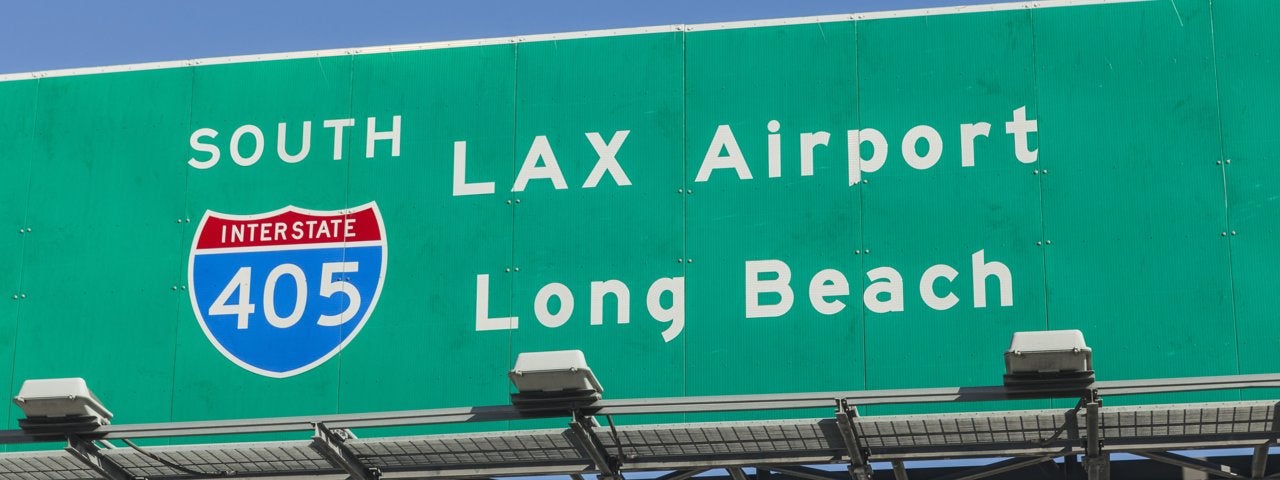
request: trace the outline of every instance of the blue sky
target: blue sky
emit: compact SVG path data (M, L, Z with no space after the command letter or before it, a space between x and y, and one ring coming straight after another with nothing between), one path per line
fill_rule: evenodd
M0 21L0 73L8 73L223 56L466 39L598 29L835 14L986 3L992 0L683 0L607 1L571 0L525 1L470 0L455 2L395 0L358 2L281 0L200 2L167 0L3 0Z

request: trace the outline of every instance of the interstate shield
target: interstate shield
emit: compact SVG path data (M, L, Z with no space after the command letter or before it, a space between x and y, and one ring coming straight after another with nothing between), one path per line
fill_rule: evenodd
M188 270L191 300L199 323L211 343L228 359L251 372L279 379L302 373L327 361L356 337L375 308L385 276L386 260L386 234L376 202L352 209L337 211L313 211L290 206L270 212L250 215L236 215L207 211L199 224L192 245Z

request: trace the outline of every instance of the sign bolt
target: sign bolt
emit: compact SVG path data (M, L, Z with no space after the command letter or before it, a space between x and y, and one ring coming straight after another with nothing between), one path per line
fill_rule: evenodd
M683 263L683 259L681 258L677 258L677 263Z
M691 263L690 264L694 262L694 260L690 258L691 259L687 259L687 263Z
M505 268L504 271L507 272L511 272L511 268Z
M1222 231L1224 232L1221 232L1221 236L1227 236L1227 232L1226 231Z
M183 291L187 290L187 286L183 285L182 285L178 287L180 288L179 289Z
M861 250L854 250L853 253L854 255L858 255L861 254Z
M520 268L519 267L515 267L514 270L515 272L519 272L520 270Z
M171 285L171 290L176 291L178 290L178 286L174 285L172 287Z
M511 204L513 203L512 200L506 200L506 203L510 205Z
M868 254L872 253L870 249L865 249L863 252L863 253Z
M1229 233L1234 236L1235 235L1237 235L1237 232L1233 230Z
M521 203L521 199L515 199L515 203Z
M1042 245L1042 241L1037 241L1034 243L1038 246Z
M1039 170L1037 169L1032 171L1033 175L1037 175L1039 174Z
M691 195L694 193L692 189L690 189L686 192Z
M1230 164L1232 160L1228 159L1226 160L1225 161L1226 164Z
M20 294L20 298L24 299L28 297L27 296L26 294Z
M677 190L677 193L681 193L680 194L684 193L684 188L683 190L682 188Z
M863 179L862 182L864 184L866 184L870 182L866 179Z
M14 294L12 298L16 300L17 299L19 299L19 295L18 294Z
M1220 160L1218 161L1216 161L1217 166L1218 165L1222 165L1222 161Z
M1047 245L1051 245L1052 243L1052 241L1050 240L1046 240L1045 243Z

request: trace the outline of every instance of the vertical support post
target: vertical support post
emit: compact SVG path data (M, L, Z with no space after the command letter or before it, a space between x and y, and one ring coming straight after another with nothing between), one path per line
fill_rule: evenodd
M846 400L842 399L837 403L836 417L840 432L845 443L849 461L849 470L851 477L855 480L870 480L873 471L864 453L852 420L858 415L855 406L849 406Z
M1252 463L1252 467L1250 473L1250 477L1254 479L1261 479L1266 476L1267 464L1270 448L1273 444L1273 441L1269 441L1255 448Z
M893 461L892 464L894 475L895 480L909 480L909 478L903 462L901 461Z
M1100 414L1101 400L1096 389L1090 389L1087 394L1085 406L1086 416L1086 431L1085 448L1086 454L1084 464L1089 480L1109 480L1109 454L1102 451L1102 440L1100 436Z
M354 434L347 430L341 429L331 429L318 421L314 425L315 432L310 447L335 466L339 467L353 480L377 480L381 475L377 470L365 466L353 452L345 445L346 441L354 438Z
M600 480L625 480L620 471L621 465L621 459L608 454L607 450L592 429L595 423L593 419L575 411L573 418L569 425L571 431L578 442L582 451L593 463L594 468L598 471Z

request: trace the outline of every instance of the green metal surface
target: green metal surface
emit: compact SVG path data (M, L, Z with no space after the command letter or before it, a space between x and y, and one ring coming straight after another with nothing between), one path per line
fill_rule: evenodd
M27 378L82 376L124 423L505 404L511 389L505 375L519 352L583 349L610 398L988 385L1000 382L1002 353L1014 330L1082 328L1102 380L1270 372L1279 338L1271 276L1280 266L1280 41L1267 29L1280 19L1273 2L1208 0L1032 8L958 14L557 39L196 66L0 82L0 359L12 393ZM376 306L357 337L317 367L280 379L239 367L212 344L198 321L187 281L195 232L206 212L249 216L292 206L329 212L377 203L385 229L387 267ZM232 157L233 133L247 124L263 132L263 153L255 162L251 133ZM310 152L303 159L284 159L277 148L278 125L285 124L284 158L302 148L303 122L311 122ZM216 129L217 164L190 142L200 129ZM1196 401L1240 397L1239 393L1177 395L1131 401ZM400 119L399 149L367 132ZM347 122L340 148L327 121ZM1043 402L981 405L980 408L1043 407ZM517 422L487 428L547 426L545 422ZM948 407L873 409L872 414ZM675 421L681 417L646 417L629 421Z
M4 231L0 236L0 361L10 367L0 371L0 376L9 384L11 380L18 314L21 307L21 284L23 248L25 237L27 202L34 135L34 122L36 109L37 81L0 83L0 146L0 170L7 172L0 177L0 226ZM6 404L6 421L11 418L7 413L12 407ZM8 428L14 427L14 423L5 423Z
M515 48L511 44L470 49L445 49L356 57L352 104L357 117L399 115L406 119L402 127L421 134L404 137L400 159L354 159L350 166L348 205L355 206L376 200L388 221L389 261L384 290L371 323L340 355L339 410L351 412L475 405L503 401L509 387L504 373L512 364L509 332L475 332L476 274L490 273L490 314L503 317L511 313L511 274L503 271L512 265L512 209L510 192L454 198L451 193L453 142L467 141L467 175L473 181L490 180L509 189L515 172L512 167L514 134ZM380 371L380 375L362 375L369 371Z
M214 143L223 145L223 156L228 158L231 133L244 124L261 127L265 145L261 160L245 168L225 157L211 169L196 169L180 163L186 174L185 216L181 263L184 267L195 227L206 210L232 214L260 213L290 205L319 210L339 210L347 205L347 176L353 162L364 161L360 128L347 128L342 161L335 161L332 140L320 127L323 120L352 118L353 57L336 57L253 64L217 65L193 68L187 73L196 91L190 102L190 127L187 132L168 136L181 147L197 128L211 128L220 132ZM341 362L328 362L303 375L282 379L238 374L245 371L222 356L211 344L198 325L186 295L179 313L178 349L174 362L173 420L236 418L332 413L337 411ZM288 151L296 152L303 121L312 121L312 144L308 157L297 163L285 163L277 153L278 123L287 122ZM197 152L187 150L170 158L184 161ZM241 146L242 155L250 155L252 142L245 140ZM254 401L245 401L245 392L253 392Z
M1153 2L1114 5L1105 9L1055 9L1034 12L1041 132L1044 204L1046 255L1049 326L1078 328L1090 333L1090 343L1099 353L1094 367L1114 379L1226 374L1238 373L1236 323L1232 313L1231 265L1225 213L1216 102L1211 18L1208 2ZM1088 36L1074 35L1082 24L1096 25ZM1125 351L1122 357L1100 352ZM1210 394L1203 398L1221 398L1224 394Z
M848 279L849 292L860 292L862 263L852 250L860 248L859 188L846 185L844 133L854 123L857 104L853 92L856 86L855 26L852 22L688 33L686 44L687 132L685 154L687 277L687 394L703 395L862 388L862 329L859 301L853 296L844 298L845 309L830 315L820 313L808 304L809 280L821 270L836 269ZM752 318L746 313L746 262L773 260L788 265L793 303L785 314ZM731 129L752 178L743 180L734 169L715 169L702 182L697 179L720 125ZM829 145L815 147L812 175L802 176L800 160L800 133L830 132ZM769 164L769 123L776 120L781 160L777 178L771 175ZM780 294L760 294L762 306L783 301Z
M516 47L515 171L522 171L536 138L545 137L565 180L559 188L549 179L531 179L522 191L514 192L512 302L520 327L510 331L512 353L562 349L570 342L591 358L592 368L612 372L625 379L646 379L641 382L602 380L610 397L684 396L686 339L682 332L667 341L663 334L671 324L654 320L645 301L651 285L660 279L681 276L683 197L676 192L682 185L683 86L682 33L523 43ZM591 132L605 143L621 141L616 159L623 175L601 173L597 179L589 178L600 156L588 137ZM625 285L627 323L621 323L619 295L600 296L604 301L594 301L592 282L618 281ZM564 285L571 296L552 301L542 321L534 310L539 292L553 284ZM567 319L551 318L552 314L565 312L571 297L572 309ZM598 320L593 319L592 308L600 309ZM476 335L496 335L501 332L481 332ZM625 138L615 134L627 130Z
M79 78L52 78L39 81L26 224L32 231L25 234L21 285L24 294L15 336L16 350L12 362L14 394L24 379L78 376L86 379L101 398L129 398L123 413L135 422L162 421L172 419L176 347L181 305L178 287L182 273L183 209L185 166L170 159L185 157L184 145L169 139L187 136L191 87L189 72L180 70L127 73Z
M883 131L890 147L884 168L864 176L869 183L862 185L863 237L870 252L862 257L868 269L890 265L902 273L905 289L903 311L883 313L865 311L867 388L910 388L953 384L976 385L998 383L1003 372L1003 357L991 354L1008 347L1008 332L1045 329L1044 250L1035 243L1041 239L1042 218L1039 162L1027 164L1016 160L1015 136L1004 132L1015 110L1024 107L1028 118L1044 118L1037 106L1031 13L1025 9L975 16L916 17L858 24L860 127ZM935 166L919 171L906 162L900 140L919 124L938 130L943 150ZM975 293L974 255L982 251L983 263L1000 262L1011 271L1012 306L1002 306L1001 279L985 278L986 295L980 300ZM927 305L918 292L926 270L935 265L946 265L958 272L953 280L938 279L928 286L938 295L955 294L955 305L943 310ZM989 135L972 138L972 161L965 161L961 124L989 124ZM894 412L934 411L947 406L885 409ZM927 142L917 141L916 152L925 152ZM976 45L983 54L972 55Z
M1280 361L1274 354L1280 331L1280 315L1275 307L1277 295L1271 279L1280 260L1276 245L1280 243L1280 153L1280 137L1275 134L1275 125L1280 122L1280 92L1275 89L1275 80L1280 77L1280 39L1265 26L1270 22L1280 21L1280 4L1262 1L1215 2L1213 6L1214 35L1221 104L1222 144L1226 178L1230 247L1235 311L1238 321L1240 373L1272 372L1280 368ZM1276 392L1243 392L1250 399L1262 395L1274 396Z

